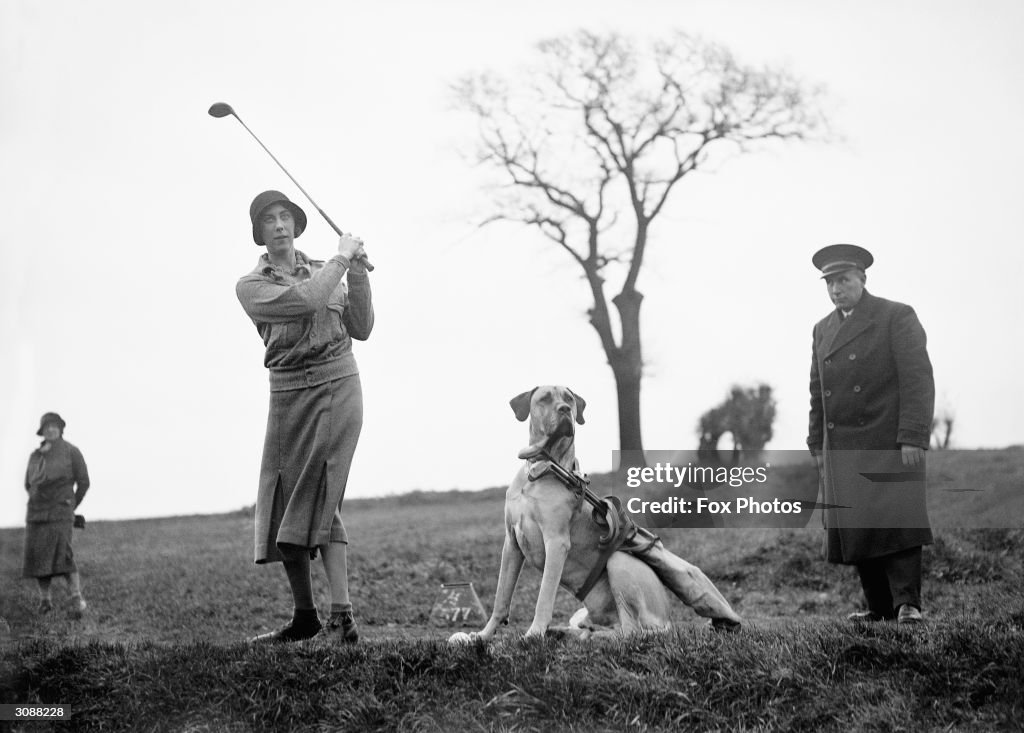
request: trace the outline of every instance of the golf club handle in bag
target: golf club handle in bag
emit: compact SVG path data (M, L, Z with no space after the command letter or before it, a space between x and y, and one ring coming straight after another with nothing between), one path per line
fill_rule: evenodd
M325 212L317 206L317 210L326 221L334 230L339 236L344 236L344 234L341 230ZM363 262L365 269L369 272L375 269L366 256L365 255L359 258Z

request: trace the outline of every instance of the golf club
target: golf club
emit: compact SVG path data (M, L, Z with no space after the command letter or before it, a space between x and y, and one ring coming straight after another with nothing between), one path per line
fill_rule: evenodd
M209 115L216 118L221 118L232 115L260 145L281 169L299 189L314 207L339 236L343 236L343 232L317 204L308 193L272 153L241 119L230 105L222 102L212 104L208 111ZM367 271L373 271L374 267L364 255L362 259Z

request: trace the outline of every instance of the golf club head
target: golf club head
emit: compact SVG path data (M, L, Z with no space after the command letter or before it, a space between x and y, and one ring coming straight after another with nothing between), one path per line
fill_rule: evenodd
M235 115L233 108L228 104L221 102L212 104L208 111L209 115L216 118L222 118L231 115Z
M222 118L228 116L234 116L245 129L267 153L318 211L335 231L341 236L341 230L313 200L297 181L254 133L248 127L235 112L229 104L222 102L216 102L209 107L208 114L215 118ZM361 257L367 271L372 271L374 268L367 258Z

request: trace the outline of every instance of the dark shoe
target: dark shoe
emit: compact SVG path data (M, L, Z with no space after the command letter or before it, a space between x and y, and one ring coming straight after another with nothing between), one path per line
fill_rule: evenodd
M288 625L280 629L253 637L249 642L258 644L269 643L297 642L314 637L321 631L322 625L315 615L308 619L293 619Z
M908 604L904 604L900 606L897 621L899 625L909 624L914 625L922 623L924 620L921 611L917 608Z
M741 622L726 618L713 618L711 622L711 627L714 632L736 632L740 630L741 626Z
M44 615L52 611L53 607L52 600L48 598L44 599L41 599L38 608L38 612L40 615Z
M865 611L854 612L847 615L847 620L862 623L873 623L883 621L885 617L871 610Z
M344 643L357 643L359 638L357 627L351 610L332 614L323 630L323 634L333 639L337 639Z

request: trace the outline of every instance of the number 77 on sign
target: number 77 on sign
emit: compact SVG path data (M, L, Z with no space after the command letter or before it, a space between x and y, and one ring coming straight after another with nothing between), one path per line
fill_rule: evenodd
M479 598L471 582L443 583L430 614L431 622L438 626L472 625L486 622L487 615Z

